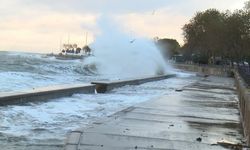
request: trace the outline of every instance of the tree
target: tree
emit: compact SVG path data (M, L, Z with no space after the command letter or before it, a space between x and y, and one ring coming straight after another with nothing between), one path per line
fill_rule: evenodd
M170 58L174 55L179 54L180 44L176 41L178 40L173 39L169 39L165 38L166 39L158 39L156 42L157 45L161 51L161 52L165 58L169 59Z
M220 57L220 58L233 60L234 61L239 61L241 60L250 59L250 11L246 10L239 10L232 12L228 11L224 12L220 12L215 9L209 9L205 11L197 13L194 18L191 19L189 23L184 25L183 29L185 45L185 51L189 50L189 55L196 56L199 61L208 62L210 58Z
M226 23L226 37L225 46L228 51L227 52L227 57L231 59L232 60L241 60L247 55L246 50L248 46L247 45L248 37L249 39L248 33L249 33L247 25L247 17L246 12L241 10L238 10L233 13L227 16Z
M250 11L250 0L249 0L245 2L245 4L244 8L246 11Z
M214 9L210 9L203 12L198 12L194 18L188 24L184 25L183 29L184 33L185 43L187 43L188 47L192 48L194 54L199 55L204 58L208 60L211 57L213 57L221 54L223 47L221 43L225 42L224 41L224 35L225 19L225 15L219 12L218 10Z

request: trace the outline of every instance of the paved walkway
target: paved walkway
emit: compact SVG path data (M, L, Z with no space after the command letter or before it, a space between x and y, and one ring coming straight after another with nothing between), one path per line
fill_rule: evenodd
M187 149L192 150L202 150L211 149L215 150L228 149L217 144L218 141L225 140L237 143L241 143L242 137L242 128L240 122L237 96L235 92L234 83L233 79L216 77L210 77L206 78L202 78L197 82L184 87L169 95L165 95L160 98L145 102L132 107L130 107L86 128L73 131L68 137L65 148L67 150L115 150L136 149L143 150L147 149L154 150L159 150L176 149L183 150Z

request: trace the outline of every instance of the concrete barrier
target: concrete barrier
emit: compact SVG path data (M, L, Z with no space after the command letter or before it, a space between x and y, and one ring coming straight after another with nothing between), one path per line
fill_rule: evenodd
M233 70L229 67L219 66L212 65L214 66L208 65L197 65L181 64L173 64L173 65L175 68L184 70L188 71L201 73L210 75L223 76L232 76L232 74Z
M161 80L177 76L173 74L169 74L171 75L166 75L156 76L140 78L124 80L110 81L94 81L90 83L97 85L96 86L96 91L99 93L106 93L104 92L109 91L115 88L120 87L127 85L137 85L142 84L147 82L158 81L156 80Z
M71 96L76 93L84 94L89 93L95 93L95 90L101 93L105 92L114 88L120 87L126 85L136 85L148 82L160 80L168 78L175 76L176 75L164 75L160 76L157 76L144 78L132 79L128 80L108 81L99 81L91 82L91 84L84 84L64 85L52 86L41 88L36 88L32 90L23 91L19 92L4 93L0 93L0 106L9 105L20 104L18 105L23 104L27 102L34 102L47 101L52 99Z
M243 79L241 77L239 73L235 70L234 73L235 77L235 81L238 93L239 99L239 104L241 115L242 123L244 131L244 134L247 141L247 144L250 145L250 90L247 86Z
M91 84L76 84L74 85L63 85L53 86L42 88L38 88L31 90L19 92L7 93L1 93L0 96L0 104L1 106L5 105L22 104L28 102L33 102L46 101L52 99L58 98L71 96L75 93L94 93L95 91L95 85Z

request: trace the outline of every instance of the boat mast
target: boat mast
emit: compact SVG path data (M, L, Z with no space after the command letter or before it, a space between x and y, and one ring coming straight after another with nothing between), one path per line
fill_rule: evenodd
M86 32L85 43L86 46L87 44L88 40L87 42L88 38L87 40L88 36L88 32Z
M59 47L59 51L63 50L62 49L62 37L60 37Z
M70 36L68 32L68 46L69 44Z

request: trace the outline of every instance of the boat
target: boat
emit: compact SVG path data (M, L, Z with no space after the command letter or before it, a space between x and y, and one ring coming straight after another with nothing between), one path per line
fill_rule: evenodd
M61 52L57 54L52 53L50 54L45 55L47 56L51 56L57 58L55 59L66 60L83 59L85 58L93 55L92 52L91 48L87 45L86 45L82 48L78 47L77 44L63 44L63 49L59 51Z

